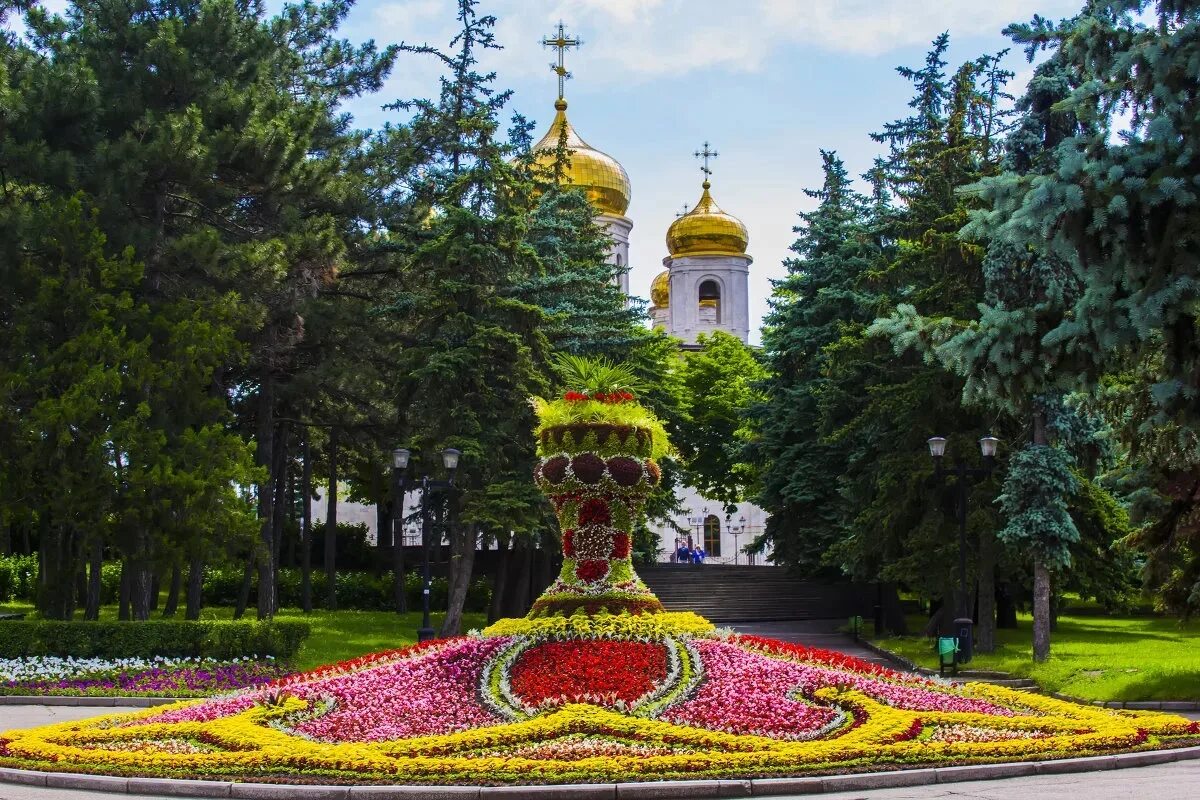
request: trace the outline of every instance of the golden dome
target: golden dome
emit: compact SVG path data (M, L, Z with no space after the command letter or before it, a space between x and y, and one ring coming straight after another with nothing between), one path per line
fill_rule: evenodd
M566 128L566 146L569 151L569 166L566 172L567 182L584 190L589 200L600 213L623 217L629 205L631 194L630 181L624 168L613 157L593 148L581 139L566 118L567 102L561 98L555 102L556 115L548 132L534 147L536 164L552 169L561 131Z
M706 180L703 184L703 193L695 208L675 220L668 230L666 240L668 251L673 256L728 254L745 255L748 245L748 233L744 224L735 217L724 212L718 207L709 192L711 184Z
M651 301L653 306L659 308L669 308L670 275L669 271L664 270L653 279L650 292Z

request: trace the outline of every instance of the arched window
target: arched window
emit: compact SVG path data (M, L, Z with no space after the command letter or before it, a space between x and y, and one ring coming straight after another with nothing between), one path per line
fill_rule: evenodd
M715 515L709 515L704 522L704 549L708 557L720 557L721 553L721 527L719 518Z
M715 280L709 279L700 283L698 291L699 315L700 321L715 324L721 324L721 292L719 284Z

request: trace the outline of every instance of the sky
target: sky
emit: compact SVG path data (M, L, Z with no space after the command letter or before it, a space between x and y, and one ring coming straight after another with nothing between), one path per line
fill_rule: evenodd
M622 162L632 183L630 265L630 292L647 298L651 279L663 268L666 230L685 203L691 208L699 197L702 177L694 153L707 140L720 154L711 164L714 199L724 210L740 218L749 229L752 263L749 286L752 328L757 329L768 307L772 279L782 278L799 213L815 205L802 191L821 185L820 148L837 150L854 176L865 171L881 148L868 135L905 114L911 88L894 67L920 65L931 40L943 31L950 31L949 69L985 53L993 53L1012 45L1000 31L1011 22L1027 21L1036 13L1056 19L1078 11L1082 0L732 0L482 0L480 11L497 17L496 36L504 50L489 55L483 66L496 71L499 86L514 89L511 108L537 121L536 138L545 131L552 116L557 82L549 66L555 54L538 43L561 21L584 45L567 54L569 117L582 138ZM362 0L347 20L346 36L376 41L445 44L454 33L454 0ZM362 99L350 108L362 125L377 126L386 119L378 101L436 92L437 66L416 56L402 56L380 97ZM1032 72L1016 46L1007 60L1019 90Z
M1035 13L1055 19L1078 11L1083 0L519 0L481 0L479 11L497 17L496 36L503 49L487 56L482 66L497 72L497 86L514 90L510 108L537 122L534 138L542 136L552 118L557 81L549 66L555 54L538 43L561 21L584 45L567 56L569 117L583 139L622 162L632 183L630 263L630 292L646 298L652 278L663 269L666 230L685 203L691 208L699 197L702 177L693 154L707 140L721 154L712 163L713 196L720 206L746 223L753 259L749 282L751 327L756 330L768 307L772 279L782 278L799 213L815 205L802 191L821 185L820 148L837 150L854 176L866 171L881 147L868 136L888 121L905 116L911 88L894 67L920 65L931 40L945 30L951 34L948 71L960 63L1012 45L1000 32L1008 23L1028 21ZM454 33L455 0L358 0L342 31L352 42L373 39L381 46L402 41L447 46ZM402 54L382 91L347 106L362 128L402 119L381 106L398 98L429 97L437 93L438 66L430 57ZM1012 85L1017 95L1032 73L1018 47L1011 50L1007 66L1018 74ZM46 5L58 11L66 0L49 0ZM279 9L283 0L267 0L269 9Z

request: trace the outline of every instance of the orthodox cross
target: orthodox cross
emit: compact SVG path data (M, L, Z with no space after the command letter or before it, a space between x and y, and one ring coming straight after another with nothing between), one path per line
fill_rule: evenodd
M697 159L702 159L702 172L705 176L706 182L712 172L709 166L709 160L714 159L719 156L718 152L710 149L710 145L706 140L703 145L703 149L695 152L694 155Z
M676 212L675 215L678 218L687 215L690 211L690 206L685 202L682 206L682 211Z
M541 44L545 47L551 47L557 51L557 63L552 62L550 66L558 77L558 99L564 99L565 80L570 78L571 74L565 67L564 55L567 50L573 47L577 47L583 44L582 39L569 37L565 30L564 24L560 20L555 36L542 38Z

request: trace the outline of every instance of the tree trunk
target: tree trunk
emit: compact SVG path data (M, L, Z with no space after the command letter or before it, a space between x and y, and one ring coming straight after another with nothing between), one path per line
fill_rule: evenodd
M118 617L119 621L127 621L131 619L130 607L131 583L131 572L128 558L123 558L121 562L121 569L119 585L119 604Z
M150 575L149 603L148 604L150 612L158 610L159 606L161 590L161 581L160 576L157 570L151 570Z
M177 560L172 566L171 574L167 598L162 614L163 618L172 618L176 615L182 588L182 567Z
M243 578L234 612L234 619L239 619L244 615L249 603L249 598L253 582L256 560L254 551L252 550L244 567Z
M199 620L202 602L204 567L204 559L199 556L195 556L190 560L189 567L188 582L185 617L188 620Z
M142 558L135 558L129 562L131 568L129 585L131 614L133 621L145 621L149 619L151 610L152 570L149 564Z
M279 428L275 446L275 479L272 512L271 551L271 591L269 595L270 607L270 616L278 611L279 601L278 577L285 516L285 503L289 474L289 430L287 425L283 423ZM262 599L259 604L261 618Z
M988 527L980 532L978 547L978 619L976 627L976 650L985 653L992 653L995 649L996 614L996 598L995 575L997 545L994 532Z
M286 518L288 522L284 555L281 563L285 563L294 570L297 566L297 557L296 553L297 537L294 532L298 530L296 508L296 485L294 475L287 482L286 504L287 514Z
M1050 576L1048 567L1043 556L1038 553L1035 546L1034 553L1033 639L1033 652L1034 662L1042 663L1049 657L1051 624L1050 611ZM1036 412L1033 419L1033 444L1038 445L1047 445L1049 440L1046 427L1045 414Z
M1009 584L1003 583L999 587L997 594L997 629L1014 629L1018 628L1017 617L1017 608Z
M101 602L103 558L103 543L99 537L95 537L91 545L89 557L89 571L85 615L86 620L98 620Z
M1050 596L1051 592L1050 571L1042 558L1036 558L1034 566L1033 627L1033 657L1035 662L1041 663L1048 659L1050 651Z
M491 600L489 605L488 618L489 624L496 622L503 615L504 605L504 597L507 585L510 561L512 534L506 532L497 535L497 564Z
M330 429L329 451L329 484L327 494L327 511L325 525L324 558L324 568L326 576L327 588L326 609L335 611L337 607L336 578L336 536L338 489L338 429L334 427Z
M508 607L508 613L504 616L517 617L524 616L529 610L532 604L532 597L531 584L533 553L532 540L530 536L523 536L518 539L518 544L515 550L517 565L516 580L512 582Z
M76 607L82 606L86 607L87 585L87 564L85 560L79 559L75 577L73 591L73 602Z
M889 635L900 636L907 635L907 623L896 583L889 582L882 584L880 592L881 611L884 629Z
M451 552L449 568L450 588L448 592L447 611L440 633L441 638L459 635L461 631L462 618L466 597L470 586L479 533L477 526L473 524L465 525L455 523L451 527L450 546Z
M302 475L302 513L300 537L301 579L301 595L302 609L306 614L312 611L311 563L312 547L312 464L309 437L307 428L304 433Z
M257 615L260 620L270 618L273 612L275 567L274 560L275 545L273 540L275 500L279 469L277 438L281 438L274 421L274 396L273 381L269 375L264 380L259 392L257 416L256 447L256 462L268 471L266 481L258 486L258 514L260 525L259 540L257 544L258 591L257 598Z
M47 519L41 526L40 546L38 550L39 560L37 608L44 618L58 620L69 620L73 617L75 592L76 566L75 549L72 532Z

